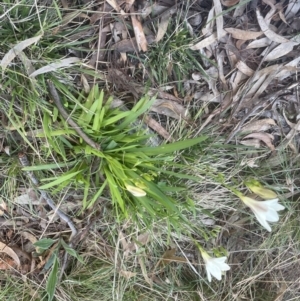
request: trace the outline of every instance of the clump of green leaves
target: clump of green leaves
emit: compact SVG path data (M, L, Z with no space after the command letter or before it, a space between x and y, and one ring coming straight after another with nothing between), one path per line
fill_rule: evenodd
M161 218L170 217L178 218L180 214L178 210L177 202L169 193L184 190L183 187L168 186L166 181L161 181L161 178L175 177L179 179L192 177L179 172L181 167L172 162L177 151L193 146L205 140L205 136L158 146L150 146L146 143L151 136L146 128L137 125L136 120L150 108L155 99L146 97L141 98L130 110L123 110L112 105L113 98L105 98L104 92L99 90L98 86L94 86L84 103L68 104L73 113L71 116L92 140L101 145L101 149L95 149L76 136L76 132L65 123L63 131L60 123L59 130L55 129L57 119L56 108L51 116L45 112L43 122L44 132L42 136L46 136L48 144L47 149L52 150L73 165L67 172L49 182L39 188L48 189L55 186L59 190L70 184L84 185L84 191L83 208L90 208L102 196L109 193L118 217L128 216L145 218L147 216L152 218L157 217ZM92 196L89 192L92 188L97 190ZM172 171L166 167L172 165Z

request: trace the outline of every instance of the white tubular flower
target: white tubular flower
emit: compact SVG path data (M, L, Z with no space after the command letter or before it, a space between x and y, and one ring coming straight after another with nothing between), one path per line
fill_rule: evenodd
M137 187L130 185L126 184L126 188L133 196L137 197L141 197L146 196L146 192L143 190Z
M210 256L204 251L202 251L201 254L205 263L205 266L208 280L210 283L212 279L211 275L215 277L217 280L221 280L222 272L230 270L230 266L227 264L225 262L227 258L226 257L214 258Z
M278 198L273 199L265 201L257 201L249 197L245 196L240 196L241 199L244 203L246 205L252 210L260 224L267 230L271 233L271 228L268 222L276 222L280 219L279 218L277 211L283 210L286 208L278 203Z

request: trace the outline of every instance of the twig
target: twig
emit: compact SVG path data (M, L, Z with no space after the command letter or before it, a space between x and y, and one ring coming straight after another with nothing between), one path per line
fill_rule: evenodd
M87 234L91 227L96 222L97 218L94 218L86 227L82 232L77 234L75 238L74 236L72 241L73 249L79 242L80 241L87 238ZM61 281L63 274L66 269L68 265L69 261L68 253L66 251L65 254L62 266L61 267L61 271L59 277L59 282Z
M83 140L89 145L93 148L99 150L101 149L100 145L95 142L84 133L81 129L78 124L71 119L69 115L64 108L60 100L60 98L56 89L52 81L48 80L48 83L49 91L55 104L56 104L58 110L64 119L66 120L68 124L74 128L74 129Z
M72 233L69 239L69 247L73 248L72 247L72 241L75 236L76 236L78 232L75 226L69 217L63 212L58 208L56 206L50 196L48 195L46 191L39 189L38 190L43 198L45 199L47 203L51 208L60 218L62 220L66 222L71 230ZM22 166L31 166L27 157L24 153L20 153L18 154L19 160ZM31 181L35 186L39 186L39 181L35 176L33 172L29 171L26 172ZM59 282L60 281L65 270L68 258L68 254L69 253L65 252L64 259L59 278Z
M72 232L69 241L71 241L73 237L77 234L77 230L70 218L56 206L51 198L46 191L39 189L38 190L43 198L45 199L47 203L55 213L59 216L61 220L65 221L68 225ZM24 166L30 166L30 164L27 157L24 153L19 153L18 155L20 163ZM39 186L39 181L31 171L26 172L29 178L35 186Z

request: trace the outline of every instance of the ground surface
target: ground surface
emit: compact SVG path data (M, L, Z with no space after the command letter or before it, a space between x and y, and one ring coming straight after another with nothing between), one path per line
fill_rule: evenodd
M298 1L253 0L249 1L230 0L150 1L126 0L89 1L7 1L0 2L0 55L2 72L0 99L0 186L0 241L1 297L6 300L264 300L300 300L299 229L299 152L300 110L298 70L300 58L300 5ZM271 224L272 232L267 232L233 192L237 190L254 198L244 183L252 177L276 193L286 209L280 213L280 221ZM227 256L231 268L220 281L207 282L199 244L216 257ZM127 193L125 177L133 184L133 176L142 171L140 181L134 182L143 192L142 178L156 185L151 187L152 198L142 200ZM166 143L179 142L167 153L165 148L153 149ZM55 214L58 208L68 217ZM199 139L194 144L187 139ZM74 224L77 233L71 231Z

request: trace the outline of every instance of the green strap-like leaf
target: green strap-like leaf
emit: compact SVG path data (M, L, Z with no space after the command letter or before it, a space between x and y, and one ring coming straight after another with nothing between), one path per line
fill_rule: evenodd
M48 295L48 301L52 301L53 299L56 288L56 286L58 279L58 265L59 265L57 257L55 257L54 263L51 271L48 278L46 286L46 290Z
M147 155L152 156L162 154L172 153L176 151L182 150L188 148L206 140L208 138L205 136L201 136L201 137L185 140L163 145L156 147L148 147L132 149L127 150L127 152L132 152L130 153L137 152L142 152L146 154Z

